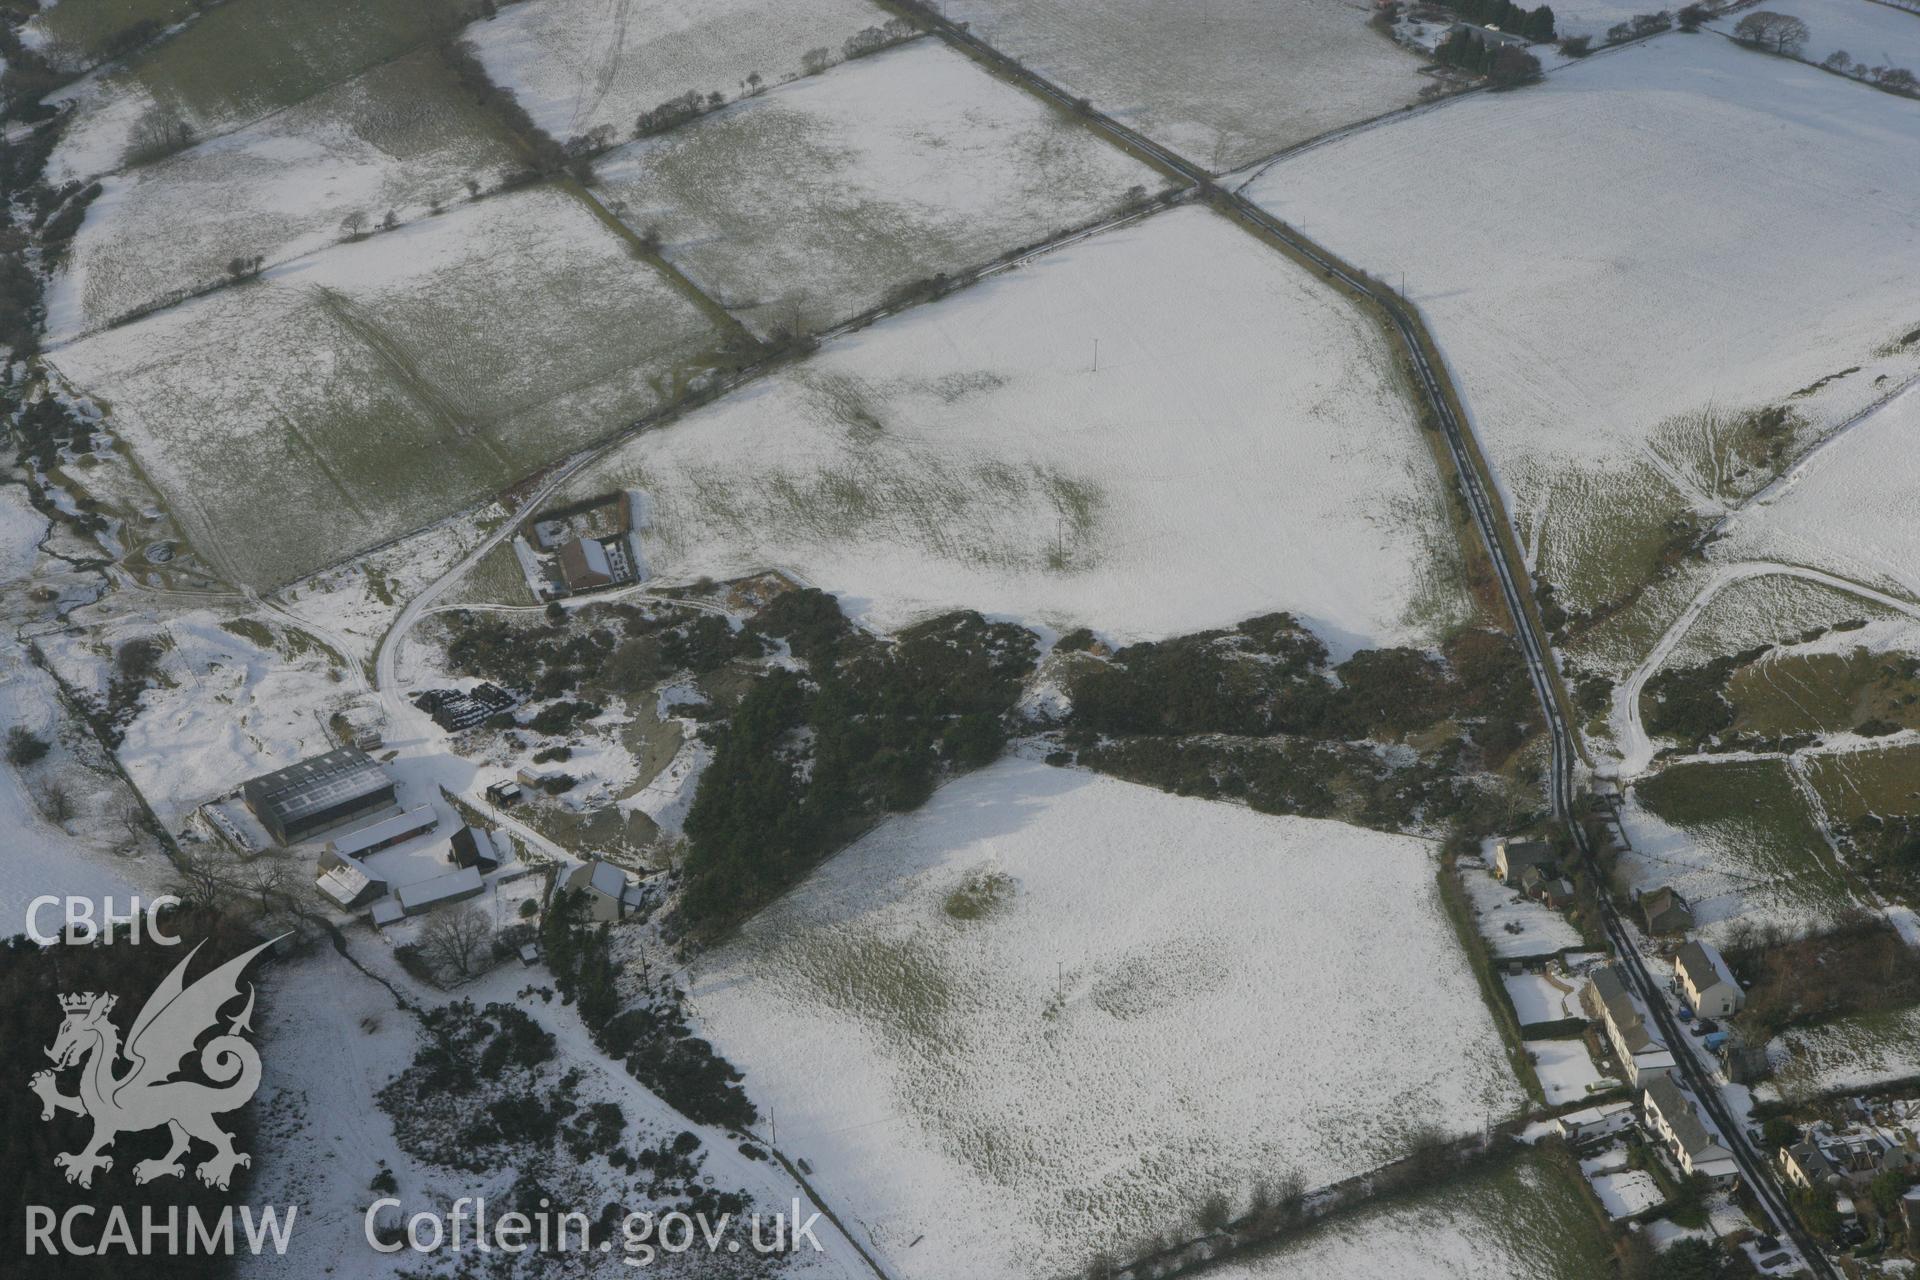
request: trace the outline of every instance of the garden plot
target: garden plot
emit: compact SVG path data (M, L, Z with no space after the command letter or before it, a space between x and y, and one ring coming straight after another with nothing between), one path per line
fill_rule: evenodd
M660 136L636 142L599 163L600 176L625 223L659 233L673 262L761 332L820 328L863 311L907 283L973 267L1061 229L1092 220L1163 184L1155 170L1097 139L1083 125L1023 94L937 41L919 41L758 96Z
M1249 1261L1232 1260L1208 1273L1220 1280L1461 1280L1468 1277L1526 1277L1530 1280L1586 1280L1607 1274L1611 1246L1570 1170L1531 1150L1503 1167L1471 1173L1414 1196L1394 1198L1315 1228L1297 1240Z
M256 585L288 580L438 519L654 407L703 369L716 336L701 308L628 252L624 240L570 196L538 189L482 201L269 271L260 281L222 291L69 346L55 357L64 375L102 400L204 555L235 579Z
M1549 1107L1587 1098L1590 1094L1623 1087L1621 1081L1604 1075L1597 1069L1583 1039L1564 1039L1525 1041L1523 1047L1534 1067Z
M1920 600L1920 522L1914 519L1915 494L1920 491L1920 386L1902 393L1812 455L1728 523L1714 556L1728 560L1770 560L1819 568L1911 600ZM1920 15L1899 15L1920 30Z
M1794 931L1831 924L1854 898L1807 806L1781 761L1760 761L1674 765L1634 786L1621 813L1633 849L1619 858L1619 872L1631 887L1649 890L1666 884L1678 889L1692 908L1703 935L1720 941L1735 920L1777 924Z
M727 579L777 567L844 597L844 607L888 629L940 608L971 607L1061 627L1093 626L1125 640L1185 633L1274 609L1292 610L1341 656L1371 643L1424 642L1471 609L1459 587L1459 560L1434 467L1379 332L1335 294L1212 212L1185 208L1103 235L838 341L810 362L626 445L570 483L573 497L629 486L646 491L654 513L642 546L657 575Z
M1239 1196L1257 1179L1295 1168L1312 1186L1392 1159L1420 1126L1473 1131L1520 1101L1487 1012L1438 902L1430 850L1423 842L1322 821L1270 817L1037 763L1008 761L946 786L921 812L891 820L841 854L694 968L690 990L699 1021L778 1120L783 1149L808 1160L823 1193L864 1224L892 1273L906 1277L1057 1275L1162 1224L1212 1189Z
M1203 7L1142 0L950 0L941 8L993 45L1135 128L1212 171L1230 169L1309 138L1410 103L1427 82L1416 73L1422 60L1367 27L1370 8L1337 0L1219 0Z
M1507 959L1552 955L1582 945L1583 940L1577 928L1563 914L1526 897L1481 870L1465 863L1457 873L1468 894L1475 914L1477 927L1496 958Z
M104 194L92 205L49 298L48 335L57 342L168 298L226 279L231 259L263 256L269 265L331 244L345 236L342 221L356 215L370 231L389 214L410 221L468 196L469 180L490 188L517 157L508 140L454 80L431 50L390 62L290 109L156 163L107 180Z
M871 0L814 0L798 5L760 0L525 0L465 30L493 81L512 90L540 128L562 142L603 128L624 139L633 129L640 113L690 91L738 96L751 74L770 86L801 76L808 52L823 49L836 62L848 37L894 16Z
M1595 1193L1611 1220L1617 1221L1659 1207L1665 1199L1655 1179L1647 1171L1631 1169L1596 1175L1589 1179Z
M83 179L117 169L156 150L151 144L175 124L196 140L225 132L297 103L458 28L457 0L419 0L399 5L382 0L333 0L323 5L304 0L230 0L208 9L177 34L121 65L91 74L48 99L75 102L74 116L47 166L48 180Z
M1540 973L1528 972L1503 976L1502 981L1515 1010L1518 1020L1523 1027L1584 1017L1579 1002L1579 981L1559 972Z
M1767 480L1776 443L1785 456L1877 400L1920 367L1920 342L1904 341L1920 323L1920 140L1910 103L1788 61L1761 56L1715 38L1666 38L1569 66L1521 93L1480 96L1303 152L1266 172L1249 194L1356 263L1405 287L1431 319L1538 564L1573 610L1617 597L1650 575L1680 516L1717 511ZM1794 417L1771 433L1746 419L1749 410L1785 405Z

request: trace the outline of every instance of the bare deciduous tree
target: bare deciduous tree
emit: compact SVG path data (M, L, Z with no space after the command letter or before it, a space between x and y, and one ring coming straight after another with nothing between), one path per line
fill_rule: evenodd
M491 940L493 927L485 912L474 907L444 910L434 915L421 934L421 950L436 963L450 967L462 976L471 976L477 959L484 953Z
M1779 54L1791 56L1798 53L1811 35L1809 29L1803 21L1790 15L1769 11L1759 11L1742 18L1734 29L1734 37L1738 40Z
M74 816L75 809L71 796L64 784L56 780L47 782L40 790L38 800L43 816L56 825L62 826Z

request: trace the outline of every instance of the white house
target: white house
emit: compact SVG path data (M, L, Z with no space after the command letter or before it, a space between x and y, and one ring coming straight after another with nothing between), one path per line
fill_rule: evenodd
M1648 1082L1642 1096L1642 1108L1647 1127L1663 1141L1683 1171L1689 1174L1700 1173L1716 1186L1730 1185L1739 1174L1732 1150L1698 1111L1693 1100L1668 1078L1661 1077Z
M1734 1014L1744 1007L1744 992L1716 948L1703 942L1690 941L1680 947L1675 957L1675 973L1690 1006L1702 1016L1720 1017Z
M1639 1004L1630 993L1616 966L1610 965L1594 970L1581 994L1582 1005L1588 1016L1601 1023L1618 1059L1634 1086L1643 1087L1652 1079L1663 1078L1676 1069L1677 1063L1672 1053L1648 1023Z
M1631 1102L1621 1101L1578 1110L1561 1115L1555 1122L1558 1132L1570 1145L1577 1146L1622 1132L1631 1127L1633 1120L1633 1108Z
M1530 867L1550 868L1555 861L1553 847L1546 842L1517 840L1509 837L1502 837L1494 844L1493 873L1508 885L1517 887L1524 872Z

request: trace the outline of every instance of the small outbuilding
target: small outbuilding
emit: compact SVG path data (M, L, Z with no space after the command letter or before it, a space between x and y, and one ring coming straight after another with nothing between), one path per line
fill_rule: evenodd
M1640 894L1638 905L1646 931L1652 935L1685 933L1694 926L1694 917L1689 905L1679 892L1669 885Z

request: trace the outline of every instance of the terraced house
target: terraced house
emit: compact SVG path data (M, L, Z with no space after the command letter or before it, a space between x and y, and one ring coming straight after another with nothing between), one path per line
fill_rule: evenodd
M1677 1067L1673 1054L1649 1024L1637 1000L1631 995L1617 967L1611 965L1594 970L1581 994L1582 1007L1589 1017L1602 1024L1619 1062L1635 1086L1644 1088L1650 1081L1667 1077Z
M1642 1112L1648 1130L1659 1137L1683 1173L1704 1175L1715 1186L1729 1186L1738 1177L1738 1168L1732 1152L1719 1134L1701 1115L1693 1099L1664 1075L1649 1080L1642 1096Z

